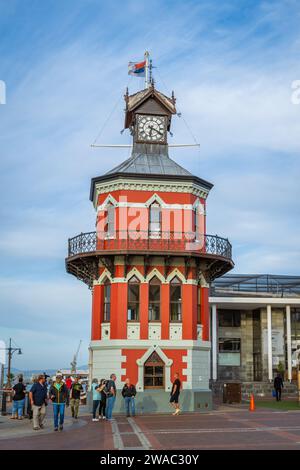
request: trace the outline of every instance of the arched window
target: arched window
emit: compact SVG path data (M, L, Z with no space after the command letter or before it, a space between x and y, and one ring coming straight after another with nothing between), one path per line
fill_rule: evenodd
M107 279L104 284L104 288L103 305L103 321L105 322L109 322L110 320L111 300L111 284L109 280Z
M150 205L149 214L149 228L150 236L160 236L161 230L161 209L160 205L156 202L155 202Z
M199 212L199 208L197 205L194 210L194 224L195 240L199 240L200 223Z
M139 321L139 315L140 293L140 283L137 277L135 276L134 276L129 280L128 285L128 312L127 317L128 321Z
M115 207L113 204L109 203L108 202L107 209L107 219L106 230L107 234L109 237L113 237L115 234Z
M161 284L158 278L157 277L153 277L150 282L149 285L149 321L160 321L160 296Z
M179 322L181 322L182 318L181 311L181 284L180 280L176 277L174 277L170 283L170 321Z
M165 366L163 362L156 352L154 351L147 360L144 365L144 388L155 388L160 389L164 388L164 372Z
M201 324L201 289L198 285L197 290L197 323L200 324Z

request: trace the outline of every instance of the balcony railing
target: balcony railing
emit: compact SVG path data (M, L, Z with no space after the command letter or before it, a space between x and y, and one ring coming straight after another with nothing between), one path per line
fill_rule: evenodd
M230 243L227 239L213 235L200 235L196 237L195 233L189 232L164 232L150 233L147 231L137 231L126 230L122 231L117 231L111 236L106 232L94 232L82 233L68 240L68 257L82 254L100 251L111 252L125 251L138 252L178 252L182 253L187 252L191 252L197 254L212 255L232 260L232 247Z

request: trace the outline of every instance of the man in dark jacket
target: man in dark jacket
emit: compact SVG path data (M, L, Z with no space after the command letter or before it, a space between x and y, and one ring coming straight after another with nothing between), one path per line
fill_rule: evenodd
M283 381L281 375L278 373L274 380L274 387L276 395L276 401L281 401L281 395L282 389L284 385L283 386Z
M53 383L50 389L49 395L53 404L54 424L54 431L63 430L64 416L65 410L65 406L69 406L69 393L68 389L62 380L62 376L61 372L56 374L56 379ZM59 429L58 426L58 417L59 419Z
M116 398L116 377L115 373L110 375L110 380L106 381L105 389L104 390L106 394L107 399L106 402L106 412L105 410L106 415L106 419L110 421L112 420L112 414Z
M130 409L131 411L131 415L135 417L135 405L136 387L132 384L131 383L129 378L127 378L125 382L124 386L122 390L122 395L124 399L126 416L129 417L130 415Z
M70 390L70 401L72 417L76 419L77 419L80 402L80 397L82 391L83 393L83 387L81 383L79 382L79 378L75 377Z

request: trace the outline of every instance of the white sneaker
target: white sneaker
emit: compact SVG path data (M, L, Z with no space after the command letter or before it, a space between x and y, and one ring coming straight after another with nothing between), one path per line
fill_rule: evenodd
M104 420L107 418L104 416L101 418Z
M100 420L96 418L93 418L92 421L94 422L98 422Z

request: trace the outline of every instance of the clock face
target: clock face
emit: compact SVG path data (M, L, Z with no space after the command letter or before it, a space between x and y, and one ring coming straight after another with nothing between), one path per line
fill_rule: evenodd
M139 115L137 122L137 134L138 140L142 141L158 143L165 142L165 136L166 120L164 116Z

